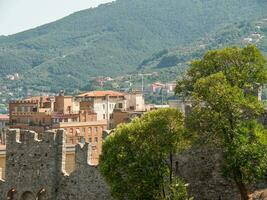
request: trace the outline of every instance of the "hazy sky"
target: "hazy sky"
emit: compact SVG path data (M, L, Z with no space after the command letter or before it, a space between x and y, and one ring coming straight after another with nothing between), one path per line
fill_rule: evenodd
M72 13L80 10L96 6L103 3L111 2L113 0L0 0L0 35L6 35L13 34L19 32L50 22L54 21Z

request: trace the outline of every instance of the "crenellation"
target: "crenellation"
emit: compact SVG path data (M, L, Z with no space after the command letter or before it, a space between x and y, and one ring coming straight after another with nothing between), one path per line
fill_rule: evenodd
M11 101L10 102L10 103L17 104L34 104L38 103L38 100L13 100Z
M75 153L76 155L75 160L75 164L76 168L79 168L80 166L89 165L89 143L84 143L86 144L79 144L75 146Z
M64 130L58 130L48 131L41 134L38 141L38 134L32 131L20 130L9 130L7 139L6 160L6 165L5 180L1 182L1 173L0 176L0 199L8 199L8 195L12 196L16 195L18 199L22 199L26 196L30 195L33 199L60 200L68 200L72 197L78 200L88 198L92 200L112 199L109 192L109 189L99 172L97 167L89 166L88 161L88 156L91 149L89 144L85 143L83 146L79 145L76 146L76 169L69 175L65 173L66 151L65 139L66 135ZM82 191L83 195L80 195L80 191Z
M39 134L39 139L43 142L47 143L47 144L51 143L55 143L56 141L56 135L54 131L46 131L45 133Z
M18 129L11 129L7 132L6 137L6 141L7 149L9 146L13 146L14 148L14 145L20 142L20 130Z
M66 145L65 143L66 139L66 135L64 129L58 129L56 132L55 139L57 151L56 156L57 154L57 164L56 169L57 167L57 173L60 174L66 174L65 168L66 162Z
M25 130L21 130L20 133L20 135L19 142L23 144L30 145L34 145L34 143L39 142L41 142L38 139L38 134L36 132L32 131Z
M56 132L56 138L55 139L57 140L55 140L58 146L59 145L63 145L64 146L65 145L66 137L65 130L63 129L58 129Z

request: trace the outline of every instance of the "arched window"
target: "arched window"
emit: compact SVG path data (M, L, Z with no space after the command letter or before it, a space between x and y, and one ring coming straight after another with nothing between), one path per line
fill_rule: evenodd
M41 189L37 194L37 200L48 200L46 190L45 189Z
M35 195L31 192L27 191L23 193L20 200L36 200Z
M70 128L69 131L70 134L73 135L73 128Z
M13 187L12 189L8 191L7 196L7 200L18 200L18 196L17 192Z

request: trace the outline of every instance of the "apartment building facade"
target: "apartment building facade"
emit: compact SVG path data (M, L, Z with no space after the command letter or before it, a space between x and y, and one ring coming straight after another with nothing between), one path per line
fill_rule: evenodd
M31 130L41 134L47 130L60 129L64 129L66 133L66 143L70 145L87 142L91 144L92 147L91 156L93 164L98 164L99 156L102 150L103 137L103 133L107 130L114 128L119 124L126 121L125 112L114 119L114 114L117 115L118 111L144 112L145 108L144 99L142 93L134 92L127 94L114 91L92 91L90 92L84 93L75 97L71 96L66 96L62 93L54 97L33 97L18 101L11 101L9 104L10 128L17 129Z
M76 144L82 141L88 142L93 139L89 137L88 130L96 130L98 131L93 133L95 138L97 134L99 141L101 138L102 130L107 129L106 121L101 121L97 120L97 114L89 110L80 110L80 102L75 98L71 96L64 96L64 94L60 94L59 96L53 97L34 97L26 99L19 101L11 101L9 104L10 124L10 128L24 129L36 131L37 133L41 133L46 130L57 129L63 129L66 131L67 139L67 144Z
M81 110L90 110L95 113L97 114L97 120L105 120L108 125L108 129L111 125L110 122L113 118L113 112L115 108L120 108L122 109L126 107L126 105L127 101L125 97L125 94L119 92L111 91L93 91L85 93L84 93L77 96L77 98L80 102L80 106Z

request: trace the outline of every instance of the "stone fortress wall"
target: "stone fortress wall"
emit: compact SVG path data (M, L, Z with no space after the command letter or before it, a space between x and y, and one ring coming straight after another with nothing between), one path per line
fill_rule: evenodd
M75 152L75 170L68 175L65 171L65 159L66 155L65 134L64 130L50 131L46 132L38 138L38 134L32 131L16 130L10 130L7 135L6 142L6 169L5 180L0 179L0 199L3 200L61 200L107 200L112 199L109 192L109 189L99 172L97 167L91 166L88 162L90 159L91 146L87 143L83 145L77 144Z
M1 169L0 172L0 200L113 200L109 192L109 188L101 176L97 167L90 165L90 153L92 146L86 142L84 145L77 144L75 148L75 169L69 174L65 173L66 155L65 134L64 130L49 131L41 135L39 139L37 133L32 131L16 130L11 130L7 133L6 154L6 165L5 180L1 180ZM222 152L219 150L215 150L204 145L199 145L185 151L173 157L173 166L175 170L175 174L182 178L189 185L188 189L191 197L192 196L197 200L236 200L240 199L239 193L234 183L222 177L221 170ZM250 187L251 191L267 187L266 177L257 184Z
M218 149L213 148L215 147L209 147L205 145L197 145L173 157L173 163L176 175L181 178L187 183L189 183L188 190L189 194L196 200L240 200L239 192L235 184L231 181L222 176L221 166L222 164L222 152Z

